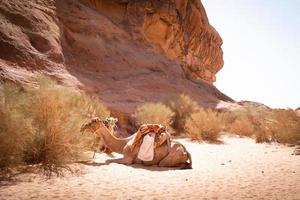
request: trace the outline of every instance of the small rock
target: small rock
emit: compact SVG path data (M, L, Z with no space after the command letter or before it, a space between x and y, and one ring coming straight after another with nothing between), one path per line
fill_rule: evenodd
M300 149L296 148L292 154L293 155L300 155Z
M264 173L264 171L261 171L261 173Z
M188 181L188 179L184 179L187 181Z
M225 165L225 163L221 163L221 165Z
M296 145L294 144L289 144L286 146L290 147L294 147Z
M230 159L228 162L232 162Z

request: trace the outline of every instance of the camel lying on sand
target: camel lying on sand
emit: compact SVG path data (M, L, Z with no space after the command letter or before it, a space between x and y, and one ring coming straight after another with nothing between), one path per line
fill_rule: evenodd
M96 146L98 146L98 150L99 150L107 154L111 154L112 152L112 150L103 143L103 141L99 135L95 135L95 144L99 144ZM116 126L116 122L117 124L118 120L117 118L109 117L108 117L103 121L105 125L114 136L114 129ZM95 154L97 150L95 149L94 151L93 158L95 157Z
M97 134L102 139L106 146L110 148L114 152L121 154L123 154L123 158L113 159L108 159L105 163L116 163L128 165L136 163L141 164L148 166L153 165L157 165L161 167L177 167L183 169L192 169L192 161L190 153L186 149L181 143L177 142L171 141L170 146L166 143L156 148L154 152L154 157L152 161L142 161L137 158L138 153L140 145L135 146L132 150L127 143L135 136L135 134L129 137L125 138L118 138L113 135L105 125L101 119L97 118L93 118L89 123L84 124L81 128L80 132L89 132Z

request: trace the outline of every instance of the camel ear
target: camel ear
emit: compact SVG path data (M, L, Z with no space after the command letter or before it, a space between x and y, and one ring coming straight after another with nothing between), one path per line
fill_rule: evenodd
M97 115L96 114L96 110L94 110L92 114L92 117L96 117Z
M115 122L118 122L118 118L114 118Z

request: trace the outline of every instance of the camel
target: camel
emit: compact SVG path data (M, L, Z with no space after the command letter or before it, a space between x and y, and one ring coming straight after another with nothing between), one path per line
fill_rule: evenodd
M118 119L113 117L107 117L106 119L105 117L104 123L105 125L114 136L114 129L116 126L117 121L118 123Z
M105 125L103 121L99 118L94 118L88 123L84 124L81 128L80 132L88 132L97 134L110 149L114 152L121 154L123 154L123 158L113 159L109 159L105 162L108 164L112 163L116 163L128 165L135 164L143 164L147 166L153 165L157 165L160 167L174 167L182 169L192 169L192 161L190 153L186 149L181 143L172 141L169 145L167 143L163 144L155 149L154 154L154 159L151 161L142 161L137 158L138 153L140 145L138 145L132 149L127 144L135 135L136 133L126 138L118 138L113 135Z
M105 125L114 136L114 129L116 126L116 122L117 124L118 120L119 119L111 117L107 117L106 119L105 117L104 123ZM111 154L112 152L103 142L103 141L100 136L95 135L95 144L98 144L99 146L100 151L101 151L107 154ZM97 150L94 150L93 159L95 156L95 154Z

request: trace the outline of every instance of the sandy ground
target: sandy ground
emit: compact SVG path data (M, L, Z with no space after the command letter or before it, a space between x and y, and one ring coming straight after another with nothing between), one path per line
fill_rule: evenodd
M291 155L293 148L275 144L257 144L251 139L232 137L224 137L224 144L201 144L189 142L185 140L181 140L192 154L193 160L193 170L177 170L163 169L155 167L131 166L126 166L118 164L101 165L108 157L103 154L98 154L95 161L97 164L93 166L78 164L82 167L84 172L79 175L68 175L64 177L54 178L50 180L46 180L35 174L23 174L18 178L21 179L14 184L0 187L0 199L6 200L15 199L112 199L281 199L300 199L300 156Z

